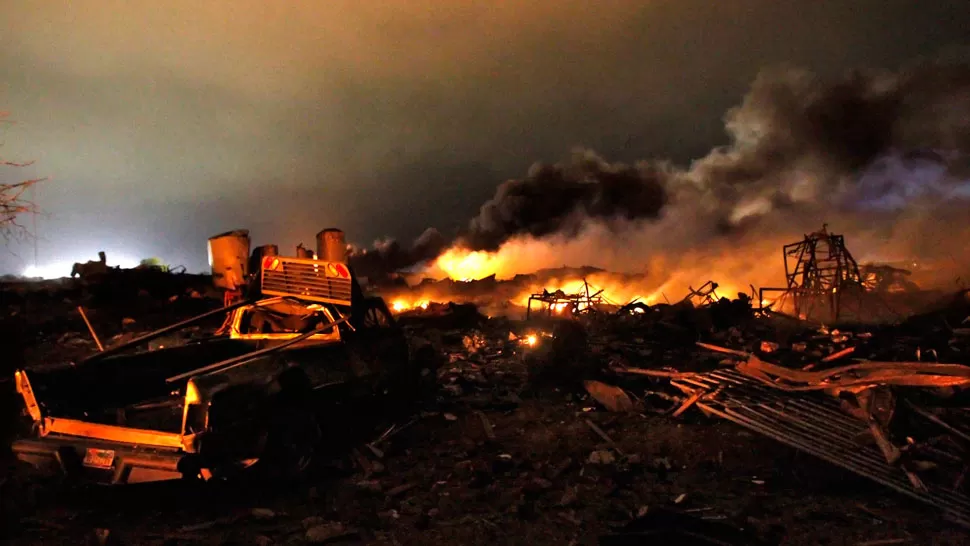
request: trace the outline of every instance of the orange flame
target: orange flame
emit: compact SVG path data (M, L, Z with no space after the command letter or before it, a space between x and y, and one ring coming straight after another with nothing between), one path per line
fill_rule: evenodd
M658 303L677 303L687 295L679 291L669 291L671 287L666 282L652 288L645 280L622 281L610 274L593 274L585 279L575 278L548 281L544 284L534 284L525 289L512 299L513 304L526 306L531 295L545 290L549 292L561 291L566 295L586 295L588 290L589 296L597 295L607 304L623 305L637 300L651 306ZM716 292L718 296L734 297L737 293L732 291L731 287L719 286ZM553 304L552 312L563 313L569 304L563 303ZM578 310L583 310L585 302L581 302ZM701 284L697 283L695 288Z
M618 275L594 274L587 277L591 293L602 290L601 297L614 303L624 304L637 299L649 305L661 303L676 303L710 279L719 284L715 294L719 297L735 298L739 292L750 293L749 283L762 286L776 286L784 282L782 264L778 261L775 240L701 248L670 253L658 248L655 252L643 239L637 246L646 252L633 253L617 250L616 242L594 236L583 236L576 239L537 239L526 237L507 241L496 252L472 251L458 246L448 249L424 272L428 277L461 281L476 280L495 275L497 280L507 280L518 274L530 274L545 268L592 265L635 274L635 280L627 280ZM582 278L562 278L528 287L509 301L515 305L526 305L530 294L559 289L568 294L586 294Z
M491 253L483 251L471 251L458 247L453 247L446 251L436 259L433 269L439 274L454 280L465 281L482 279L494 274L504 271L505 260L497 253Z
M513 304L526 307L530 296L543 291L554 292L559 290L568 295L597 295L607 303L621 305L634 301L641 301L649 305L661 303L677 303L687 295L691 286L699 288L709 277L717 281L717 270L707 272L708 278L688 276L694 271L673 272L661 279L635 278L631 280L624 280L616 275L605 273L595 273L585 278L565 278L548 280L525 287L509 301ZM522 265L514 266L506 256L520 254L520 250L509 253L507 249L494 253L471 251L456 247L448 250L438 259L430 270L433 274L456 280L476 280L495 275L497 279L510 278ZM737 287L720 283L715 293L719 297L737 297ZM558 303L553 305L552 312L559 314L564 313L569 304ZM403 310L411 307L402 305ZM581 301L579 311L584 306Z
M421 299L411 300L403 298L395 298L391 304L391 311L395 313L401 313L412 310L418 309L427 310L431 302Z

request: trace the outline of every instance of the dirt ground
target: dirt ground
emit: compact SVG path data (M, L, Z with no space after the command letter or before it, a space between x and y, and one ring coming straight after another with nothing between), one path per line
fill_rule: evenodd
M596 544L600 535L620 528L638 516L664 509L689 515L695 522L718 522L745 529L769 544L967 544L967 533L944 522L936 512L885 489L732 425L690 412L677 419L636 413L611 413L600 408L580 389L534 385L521 350L476 357L467 351L466 330L435 331L416 325L408 335L434 340L445 362L438 372L438 392L413 415L390 415L364 436L376 439L393 423L399 428L387 438L370 446L353 445L299 486L274 488L247 483L198 485L181 482L115 487L73 485L32 478L5 455L2 474L3 540L11 544L296 544L313 543L431 545L527 544L540 545ZM28 368L67 361L95 350L75 309L82 299L67 297L26 305L17 300L1 309L9 342ZM176 297L99 307L87 301L92 322L104 338L117 340L218 304L180 292ZM490 344L501 344L516 325L493 321L476 331ZM5 365L0 408L7 416L17 408L8 374L16 359ZM606 433L613 443L596 434L588 421ZM5 440L13 432L5 418Z

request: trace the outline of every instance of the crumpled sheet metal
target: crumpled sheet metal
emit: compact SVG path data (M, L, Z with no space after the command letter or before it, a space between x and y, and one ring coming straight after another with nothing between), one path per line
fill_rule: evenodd
M914 488L909 478L901 468L887 464L884 454L875 445L859 445L854 439L869 432L869 425L844 412L836 399L816 393L788 393L732 369L725 369L682 377L672 383L684 390L698 389L717 393L699 398L696 404L704 412L736 423L754 432L768 437L886 486L914 499L937 508L950 520L970 529L970 497L943 484L926 482L926 489Z
M753 355L749 355L746 360L737 365L738 372L778 389L792 392L837 389L871 385L888 385L937 388L970 386L970 365L917 362L865 362L816 371L795 370L764 361Z

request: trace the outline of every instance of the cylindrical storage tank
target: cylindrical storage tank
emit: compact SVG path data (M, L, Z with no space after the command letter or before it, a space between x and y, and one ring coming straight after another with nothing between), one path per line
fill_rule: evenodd
M263 245L255 248L252 253L249 263L249 271L256 273L260 271L262 267L261 263L263 258L269 256L279 256L279 250L277 245L270 244L268 245Z
M233 290L244 285L246 276L248 272L248 262L250 255L250 239L248 230L236 230L210 237L208 241L208 257L214 285L229 290Z
M317 247L317 255L319 260L342 263L346 263L347 247L343 231L335 228L324 229L316 235Z

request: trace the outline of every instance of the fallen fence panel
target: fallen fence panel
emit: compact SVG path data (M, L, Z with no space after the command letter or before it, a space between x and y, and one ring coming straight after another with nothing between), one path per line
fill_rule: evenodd
M690 379L692 384L720 390L716 397L704 397L696 404L705 411L874 481L916 500L940 509L946 518L960 525L970 528L970 497L940 484L929 484L927 488L916 488L902 468L889 465L880 450L872 445L859 445L851 440L869 431L868 424L843 412L835 399L816 395L775 391L759 382L733 370L718 370L713 372L697 374Z

